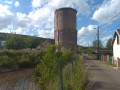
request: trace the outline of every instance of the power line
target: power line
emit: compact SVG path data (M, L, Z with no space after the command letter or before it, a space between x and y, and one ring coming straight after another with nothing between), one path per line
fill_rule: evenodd
M116 25L117 24L115 23L120 23L119 20L120 22L120 19L119 19L111 25L108 26L101 29L105 30L106 27L107 29Z
M104 26L110 22L120 14L120 12L118 13L113 17L111 18L113 19L111 19L104 24L99 26L99 27L103 27Z
M112 31L114 30L113 29L117 29L117 27L120 27L120 24L116 26L110 29L112 29L112 30L107 30L107 31L100 34L101 35L108 33L110 33ZM107 29L108 29L108 28L107 27Z

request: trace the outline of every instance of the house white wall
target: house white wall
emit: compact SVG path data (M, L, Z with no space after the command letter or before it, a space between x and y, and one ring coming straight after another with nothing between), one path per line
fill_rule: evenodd
M117 58L120 58L120 44L117 44L117 37L116 35L115 40L113 46L113 52L114 64L117 64Z

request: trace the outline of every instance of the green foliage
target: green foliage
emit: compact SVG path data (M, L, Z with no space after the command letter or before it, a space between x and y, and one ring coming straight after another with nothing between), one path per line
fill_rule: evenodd
M22 36L19 36L15 34L12 34L11 36L7 38L5 45L5 48L8 49L16 49L14 50L22 49L26 47L26 45L25 47L26 43Z
M87 49L87 54L90 55L92 55L92 51L94 51L90 48Z
M28 48L35 48L39 45L43 45L41 44L44 43L46 40L50 42L55 42L53 41L55 40L51 39L42 38L34 36L30 36L15 34L11 33L11 34L4 33L0 33L0 47L2 50L3 46L1 44L2 41L6 41L4 47L6 49L12 49L16 50Z
M4 67L8 67L15 64L16 62L12 59L11 59L6 55L2 56L0 56L0 66Z
M109 57L109 62L113 63L112 62L112 56Z
M112 38L111 38L107 41L106 46L106 48L110 50L112 50Z
M78 49L78 53L81 54L82 54L83 50L82 47L79 46Z
M57 65L57 63L59 59L59 57L58 57L60 53L56 53L56 47L52 45L53 46L48 47L48 50L47 48L46 53L43 57L43 59L41 59L41 63L37 64L36 69L37 76L39 73L41 75L39 79L39 82L46 82L53 78L57 71L57 67L56 69Z
M41 60L45 52L40 50L41 51L37 50L39 51L31 51L17 50L3 50L1 51L0 52L0 66L4 67L3 66L5 67L15 65L19 65L20 68L34 67L36 64L40 62L40 58Z
M18 64L20 68L28 68L32 67L32 62L28 59L30 58L26 58L24 55L19 59L21 60L18 60L17 64Z
M93 59L97 60L97 56L91 56Z
M68 51L66 48L64 52L61 52L60 50L60 46L57 46L51 45L47 50L43 51L33 51L15 50L4 50L0 51L0 66L4 66L17 65L15 64L19 65L20 68L24 68L33 67L35 66L35 71L36 77L39 83L43 83L45 85L49 85L54 86L55 84L56 89L58 89L60 84L59 85L58 70L58 63L60 59L62 63L62 64L64 87L65 90L84 90L88 87L89 81L87 76L86 71L83 67L82 59L79 57L77 60L77 65L76 63L74 67L72 67L71 60L75 60L73 52L69 49ZM51 90L54 88L52 86ZM49 87L51 86L46 86Z
M43 59L39 60L42 61L38 64L37 65L35 69L36 75L36 77L39 83L46 85L47 85L46 88L48 88L52 90L57 89L55 90L59 89L59 85L60 85L59 83L58 70L59 72L58 67L58 63L60 59L62 63L62 65L61 65L63 72L63 76L64 90L86 90L88 87L89 82L88 77L86 73L86 71L83 67L83 65L82 58L80 57L78 58L73 58L74 56L73 52L69 49L70 50L65 49L64 52L62 52L60 51L60 47L57 47L52 45L52 46L49 47L46 51L45 56L44 54ZM75 59L77 59L77 65L76 63L74 67L72 67L71 60L75 61Z
M116 65L111 63L112 62L106 62L105 64L109 65L113 67L116 67Z
M64 90L88 90L89 86L89 80L87 72L87 70L83 67L83 63L82 58L80 55L77 61L77 64L74 65L74 67L72 67L71 63L68 63L63 69L63 86ZM54 80L54 82L52 81L47 85L49 86L47 86L49 90L59 90L60 85L59 81L59 77L57 76L56 76L51 80Z
M62 67L67 64L67 63L72 61L74 54L70 49L67 50L66 48L62 54L61 58L60 58L62 63Z
M35 36L31 36L33 37L27 37L26 40L28 49L29 48L35 48L42 42L39 40L40 39Z
M66 50L62 53L59 49L59 48L53 45L51 45L46 51L45 56L44 54L43 59L39 60L42 61L38 64L37 64L35 72L36 72L37 77L39 81L39 83L44 83L42 82L47 83L57 74L58 74L58 62L60 59L62 63L62 67L68 63L69 60L70 62L70 58L74 57L73 56L73 52L72 54L71 50L64 49Z
M98 45L98 40L96 40L92 42L93 48L95 51L97 49ZM99 39L99 48L102 49L103 47L102 43Z

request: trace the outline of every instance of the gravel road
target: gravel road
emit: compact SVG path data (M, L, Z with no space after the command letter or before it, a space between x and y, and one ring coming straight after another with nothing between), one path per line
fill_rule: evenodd
M120 70L117 70L110 66L104 64L102 61L94 60L88 56L87 55L83 55L84 59L84 63L87 68L88 68L88 72L90 77L91 83L92 81L92 85L90 89L91 90L120 90Z

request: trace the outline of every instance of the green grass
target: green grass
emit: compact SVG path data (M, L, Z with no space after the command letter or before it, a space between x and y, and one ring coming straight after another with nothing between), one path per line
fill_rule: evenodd
M18 50L4 50L0 51L0 67L7 67L15 65L17 65L21 68L35 67L33 66L37 64L36 63L40 62L40 60L42 57L44 53L44 51L39 51L41 50L36 51L32 51Z
M88 76L87 71L84 67L83 69L83 64L82 59L80 56L78 60L77 59L77 64L74 63L74 64L73 68L71 63L68 63L63 69L63 74L62 72L63 76L63 86L64 90L88 90L90 84ZM57 75L54 79L53 77L53 81L52 79L48 85L47 84L47 89L50 90L59 90L60 88L59 76Z
M94 59L97 60L97 57L95 56L92 56L90 57Z
M116 67L116 65L111 63L112 62L107 62L104 64L110 65L108 66Z
M117 69L120 70L120 68Z
M109 62L113 63L112 62L112 57L109 57Z

